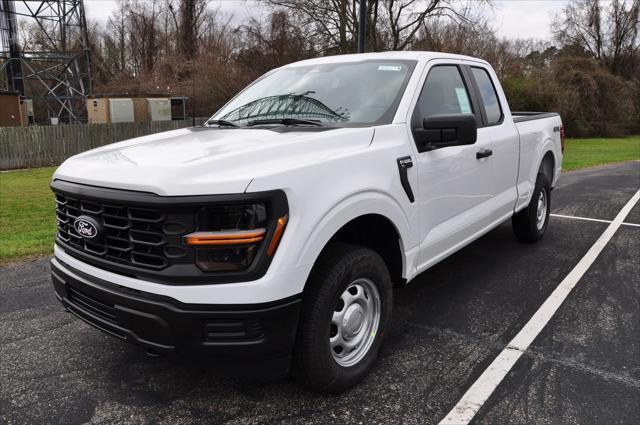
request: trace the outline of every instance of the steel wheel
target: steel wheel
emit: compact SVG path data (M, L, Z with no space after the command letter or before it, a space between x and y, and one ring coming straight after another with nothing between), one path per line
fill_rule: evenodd
M538 173L531 200L528 206L515 214L512 219L512 224L513 230L516 236L521 242L532 243L541 240L546 232L549 221L549 213L551 209L551 190L550 181L544 173Z
M545 224L547 209L547 200L546 191L542 190L539 195L537 203L536 222L536 226L538 230L542 230Z
M390 326L393 304L393 290L389 272L384 261L379 254L369 248L341 242L331 242L317 261L306 285L296 343L293 351L292 374L296 380L314 391L337 394L358 383L372 370Z
M359 278L351 283L341 295L337 302L332 316L329 343L334 360L341 366L348 367L357 364L367 353L371 347L376 337L380 321L381 311L380 295L377 286L368 278Z

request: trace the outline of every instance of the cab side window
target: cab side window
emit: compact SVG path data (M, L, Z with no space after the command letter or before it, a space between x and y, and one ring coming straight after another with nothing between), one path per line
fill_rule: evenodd
M487 121L487 125L495 125L501 122L503 115L495 88L488 73L485 69L476 67L471 68L475 80L479 90L481 99L479 100L483 103L486 113Z
M469 95L460 71L458 67L454 65L439 65L432 68L429 72L414 111L414 120L421 122L423 118L431 115L440 114L473 113L472 106Z

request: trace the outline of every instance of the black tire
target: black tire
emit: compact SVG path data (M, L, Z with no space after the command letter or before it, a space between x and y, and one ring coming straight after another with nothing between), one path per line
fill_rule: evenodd
M512 224L513 230L517 238L522 242L531 243L536 242L542 239L548 226L550 209L551 209L551 189L549 180L545 174L539 173L537 176L536 182L530 204L525 208L514 215L512 219ZM541 228L538 225L538 200L543 192L546 197L546 210L544 214L544 223Z
M310 276L305 289L296 345L293 354L292 372L294 379L310 390L325 393L340 393L361 381L370 370L375 362L391 321L393 298L392 285L389 272L383 259L374 251L368 248L344 243L332 243L325 250L317 262ZM329 342L330 335L333 331L331 322L333 313L343 292L357 279L366 279L373 282L378 291L380 300L380 319L377 332L369 349L357 363L348 367L342 366L335 360Z

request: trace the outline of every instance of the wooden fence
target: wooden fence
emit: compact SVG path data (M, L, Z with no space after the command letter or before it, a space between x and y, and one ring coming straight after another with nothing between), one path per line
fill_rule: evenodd
M192 125L192 119L187 120L134 123L94 124L80 124L16 127L0 127L0 170L60 165L67 158L84 151L112 143L132 138L165 131L187 127ZM197 118L196 124L200 125L207 119Z

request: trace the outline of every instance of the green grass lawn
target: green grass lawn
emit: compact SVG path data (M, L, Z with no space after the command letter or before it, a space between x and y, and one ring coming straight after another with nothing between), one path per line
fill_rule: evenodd
M0 263L4 263L21 258L45 254L52 252L55 230L54 198L49 186L51 176L55 168L41 168L37 169L13 171L0 173Z
M566 139L563 164L563 170L567 171L594 166L614 163L632 160L640 160L640 135L623 138L607 139L603 138L581 139Z
M51 253L55 234L54 200L49 185L54 168L41 168L0 173L0 264L28 257ZM640 159L640 135L617 139L566 139L563 170L570 170L611 163Z

